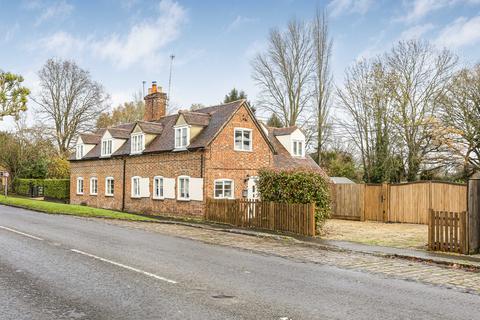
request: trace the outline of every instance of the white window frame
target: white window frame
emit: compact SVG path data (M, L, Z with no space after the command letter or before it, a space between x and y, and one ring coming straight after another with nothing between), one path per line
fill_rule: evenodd
M84 193L84 178L82 177L77 177L77 187L76 194L79 195L83 195ZM80 184L81 186L81 191L80 188Z
M215 199L234 199L234 180L230 179L215 179L214 182L213 195ZM225 182L231 182L231 196L229 197L225 197ZM222 183L222 196L216 196L216 187L217 183Z
M153 181L153 195L152 197L153 199L162 200L165 198L165 181L163 176L154 176ZM159 187L159 193L157 196L157 183ZM161 182L161 189L160 187L160 180Z
M251 152L253 149L253 130L248 128L234 128L233 143L234 141L234 150L236 151ZM244 149L244 132L249 132L249 137L250 145L249 149ZM236 142L236 134L239 130L241 133L241 147L239 148L237 147Z
M178 126L174 127L175 132L174 136L175 142L174 140L175 149L179 149L182 150L187 148L190 143L190 126L188 125L182 125ZM182 130L186 130L186 138L185 145L182 143L184 142L182 138L183 136ZM180 143L177 143L177 138L180 133L180 140L179 138Z
M90 180L90 185L89 187L90 191L90 195L98 195L98 178L96 177L91 177ZM93 183L95 180L95 190L93 190Z
M293 139L292 142L292 155L298 157L304 157L305 153L305 141L300 139ZM298 146L300 142L302 146L301 152L299 153L295 153L295 143L297 146L297 152L298 150Z
M139 176L133 176L131 179L131 197L134 198L140 198L141 196L141 185L140 187L141 181L141 177Z
M76 159L80 159L83 158L84 154L83 155L84 151L84 145L82 144L78 144L76 147Z
M177 200L184 201L190 201L190 176L189 176L181 175L183 176L179 176L177 180ZM188 190L188 196L186 197L182 197L181 186L181 180L182 180L185 179L188 181L188 187L187 192Z
M145 148L145 137L144 133L140 132L139 133L135 133L131 134L131 154L141 154ZM137 140L140 139L140 141ZM137 148L139 147L140 149Z
M108 196L114 196L115 183L115 179L112 177L106 177L105 180L105 195ZM111 193L109 191L109 181L112 180L113 182L113 189Z
M101 144L101 156L104 157L111 156L113 152L113 139L102 139ZM108 147L110 147L109 150L108 149ZM105 152L108 151L109 151L110 152Z

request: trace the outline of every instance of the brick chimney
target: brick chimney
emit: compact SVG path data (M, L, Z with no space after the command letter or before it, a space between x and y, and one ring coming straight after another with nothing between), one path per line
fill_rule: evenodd
M157 87L156 81L152 81L152 87L148 89L148 95L144 97L145 103L145 111L143 121L153 122L159 120L166 115L166 105L167 97L166 93L163 93L161 87Z

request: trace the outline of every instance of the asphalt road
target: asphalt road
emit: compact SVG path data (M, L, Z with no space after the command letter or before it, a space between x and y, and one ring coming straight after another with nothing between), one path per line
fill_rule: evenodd
M73 217L48 215L0 205L0 319L209 319L479 319L480 296L413 282L391 279L382 276L340 269L331 266L296 262L281 258L269 256L133 229L111 225L103 222Z

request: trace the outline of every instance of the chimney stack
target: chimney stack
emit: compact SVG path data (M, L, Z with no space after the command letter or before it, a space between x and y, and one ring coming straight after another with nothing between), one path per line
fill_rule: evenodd
M157 87L156 81L152 81L152 87L148 89L148 95L144 97L145 102L145 106L144 121L153 122L159 120L166 115L166 103L167 97L166 93L163 93L161 87Z

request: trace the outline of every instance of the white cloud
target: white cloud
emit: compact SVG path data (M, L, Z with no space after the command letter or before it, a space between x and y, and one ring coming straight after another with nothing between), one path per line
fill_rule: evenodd
M177 3L170 0L162 0L159 5L159 14L157 19L153 21L144 21L132 27L126 36L118 34L113 34L108 38L92 43L92 48L100 57L111 60L117 66L124 68L139 62L145 62L158 60L158 56L159 50L169 43L177 39L180 33L180 27L186 20L186 10Z
M461 17L457 19L450 24L445 27L440 33L435 42L437 45L442 46L458 48L463 46L474 45L480 42L480 15L478 15L469 19L465 17Z
M38 11L37 17L34 24L36 27L44 22L54 19L58 19L62 20L69 16L75 7L69 3L65 0L55 0L50 2L39 0L32 0L24 2L24 7L29 10Z
M412 1L404 1L404 5L408 13L396 20L407 22L411 23L419 20L433 12L447 7L451 7L462 4L469 5L473 5L480 4L480 0L416 0Z
M226 31L229 32L233 31L241 27L242 25L252 23L257 21L257 19L246 17L239 15L228 25Z
M170 0L163 0L159 2L157 18L151 21L145 20L133 25L125 34L115 33L107 37L100 39L93 36L83 37L78 37L70 33L63 31L59 31L49 36L43 38L33 45L33 49L40 48L55 55L64 57L79 56L83 54L92 54L105 60L109 60L116 66L120 68L126 68L139 63L149 67L153 61L157 64L168 60L168 55L161 54L160 50L180 36L181 25L187 20L185 9L177 3ZM164 60L158 57L164 57Z
M399 39L400 40L420 39L423 36L434 29L436 27L431 23L426 23L428 24L416 25L405 30L400 34Z
M346 14L350 14L355 13L360 14L364 14L369 10L373 3L373 0L333 0L328 4L327 8L331 15L334 17Z

